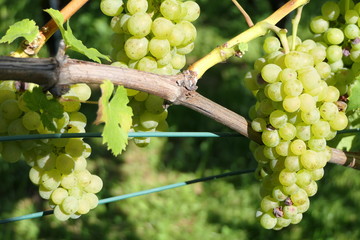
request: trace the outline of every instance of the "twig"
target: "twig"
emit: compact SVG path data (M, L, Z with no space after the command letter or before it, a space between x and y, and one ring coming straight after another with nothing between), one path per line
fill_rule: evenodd
M39 33L36 39L31 43L26 44L22 43L18 50L14 53L18 57L26 58L37 54L46 42L58 29L57 25L56 24L52 18L50 21L49 21L41 28ZM89 1L90 0L71 0L60 12L62 13L65 22L79 10L85 3Z
M177 105L182 105L198 112L224 125L261 144L261 138L259 133L254 132L245 118L234 112L204 97L195 91L189 90L183 85L178 83L186 82L189 77L185 74L180 74L172 76L167 76L154 74L131 69L117 67L72 59L67 59L65 63L60 64L53 58L42 59L28 58L23 59L8 57L0 57L0 80L7 80L9 79L43 84L49 82L60 84L69 84L82 83L101 84L104 79L108 79L117 85L122 85L128 88L134 89L150 93L161 97ZM332 149L333 153L330 162L341 165L357 169L360 169L360 157L359 153L347 153L337 149Z
M244 17L249 27L252 27L254 24L250 17L247 13L237 1L238 0L232 0L232 1L235 5L240 11Z

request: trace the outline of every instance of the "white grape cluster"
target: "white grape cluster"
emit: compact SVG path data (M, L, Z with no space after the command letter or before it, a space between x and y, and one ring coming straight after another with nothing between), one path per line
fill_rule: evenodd
M101 189L103 184L101 179L97 176L92 174L86 169L87 165L86 158L91 154L91 147L80 138L59 139L26 140L2 142L2 146L1 155L4 160L10 162L16 162L23 156L26 161L31 167L29 174L30 181L39 186L39 194L44 199L48 199L57 219L64 221L71 217L76 218L92 209L96 207L98 203L98 199L96 195ZM0 83L0 130L2 135L17 135L40 134L55 133L45 128L41 120L41 113L30 110L27 106L23 98L24 94L16 89L13 81L5 81ZM56 128L56 133L80 133L85 132L86 120L86 116L79 111L81 105L80 101L85 101L90 97L91 89L85 84L72 85L69 93L63 96L61 102L64 108L63 117L53 121Z
M167 0L102 0L100 6L101 10L105 15L113 17L110 25L114 33L111 42L113 49L111 56L114 62L112 65L122 67L128 67L143 71L166 75L173 75L179 73L186 63L186 54L190 53L194 47L194 42L197 35L196 27L191 23L199 17L200 9L197 3L193 1ZM133 90L128 90L128 95L130 99L130 105L133 109L134 113L133 124L133 131L139 132L158 131L165 131L167 127L166 119L167 111L163 106L165 101L157 97L146 93ZM145 146L150 142L150 138L134 138L134 142L139 146Z
M321 7L321 11L322 15L316 17L311 20L310 29L314 34L314 40L327 47L326 53L327 57L327 61L333 73L332 84L336 86L340 91L340 95L347 95L348 93L349 86L360 72L360 3L355 4L352 0L342 0L338 1L326 1Z
M258 164L256 174L261 181L260 194L262 198L261 207L257 213L259 219L262 226L267 229L281 229L291 224L295 224L301 221L302 215L309 207L310 203L309 198L317 192L317 181L323 177L324 167L331 157L331 150L327 146L326 141L331 139L335 136L337 131L346 128L348 121L347 117L343 111L339 111L337 104L340 94L339 90L331 84L332 74L331 68L327 62L327 48L323 45L312 40L306 40L302 42L299 38L295 39L293 48L292 36L288 38L288 42L293 50L285 54L277 37L269 36L265 41L263 46L266 56L257 60L252 71L248 72L245 78L245 84L256 95L257 103L250 109L251 126L254 131L261 133L262 146L252 141L250 147Z

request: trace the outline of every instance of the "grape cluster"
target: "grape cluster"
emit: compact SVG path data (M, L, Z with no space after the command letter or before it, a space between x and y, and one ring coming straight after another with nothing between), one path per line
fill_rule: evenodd
M324 167L331 157L331 149L327 147L326 141L331 139L335 136L337 131L346 128L348 123L347 117L343 111L339 110L337 103L341 92L332 84L333 73L328 58L328 48L322 44L311 40L302 41L298 38L288 37L288 42L293 50L285 53L278 38L271 36L264 41L263 46L266 56L257 60L254 65L254 69L245 75L245 85L255 94L257 102L250 110L251 126L254 131L261 133L262 146L252 141L250 147L258 164L256 175L261 181L260 194L262 198L261 207L257 213L259 219L262 226L267 229L281 229L291 224L295 224L301 221L302 215L309 207L310 203L309 198L317 192L317 181L323 177Z
M332 84L336 86L340 91L340 95L348 95L349 87L360 71L360 3L354 4L353 0L341 0L337 2L332 1L325 2L321 7L321 11L322 15L312 18L310 25L310 29L314 34L314 40L327 47L326 54L327 62L331 68L333 77L331 78Z
M60 139L27 140L2 142L1 154L3 159L8 162L16 162L23 156L26 161L31 167L29 174L30 181L39 186L39 193L42 198L49 200L50 206L54 208L54 213L56 218L63 221L71 217L76 218L92 209L96 207L98 203L98 197L94 194L101 190L103 184L101 179L97 176L92 174L86 169L87 165L86 158L91 154L91 147L80 138ZM0 83L0 131L2 135L15 135L42 134L53 133L44 126L41 117L42 113L30 110L27 106L23 96L25 93L17 90L13 81L5 81ZM70 92L62 97L60 101L64 108L63 117L53 121L57 133L76 133L85 132L86 120L86 116L79 111L81 105L80 101L85 101L90 97L91 89L85 84L77 84L70 87Z
M101 10L105 15L113 17L110 24L111 28L114 32L111 43L113 48L111 55L113 61L112 65L122 67L132 68L143 71L166 75L171 75L179 73L186 63L186 59L185 55L191 52L194 47L194 42L197 35L196 27L191 23L199 17L200 9L197 3L193 1L167 0L129 0L125 1L113 0L102 0L100 6ZM128 94L130 101L129 105L133 108L134 116L132 130L137 132L158 131L165 131L167 127L166 119L167 115L167 111L164 107L164 102L161 98L142 92L128 89ZM150 142L150 138L134 138L134 142L139 146L145 146Z

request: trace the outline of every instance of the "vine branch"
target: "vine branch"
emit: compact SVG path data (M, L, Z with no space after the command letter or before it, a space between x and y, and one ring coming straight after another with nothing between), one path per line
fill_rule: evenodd
M89 62L66 58L62 63L53 58L44 58L40 59L30 58L26 58L0 57L0 80L14 80L27 82L31 82L50 87L59 84L71 84L82 83L101 84L105 78L117 85L122 85L128 88L134 89L150 93L158 96L176 105L182 105L198 112L222 124L261 144L261 138L259 133L253 131L248 122L244 117L206 98L195 91L187 89L183 83L191 79L191 72L187 72L172 76L164 76L140 71L133 69L123 68ZM357 169L360 169L360 157L359 153L352 153L346 152L336 149L332 149L333 154L330 162L341 165Z

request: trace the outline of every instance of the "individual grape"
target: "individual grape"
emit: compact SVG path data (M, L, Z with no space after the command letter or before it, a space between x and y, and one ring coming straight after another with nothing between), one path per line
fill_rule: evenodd
M265 228L266 229L270 229L274 228L277 222L277 220L275 216L271 213L265 213L261 216L260 221L261 226Z
M267 196L263 198L261 202L261 209L263 212L267 212L270 211L279 206L279 202L275 199L274 199L269 196Z
M145 56L148 52L148 48L149 42L146 38L142 38L130 37L125 43L124 47L126 54L130 59L134 60L138 60Z
M324 37L327 42L334 45L342 43L344 40L344 34L341 29L335 28L329 28L325 33Z
M57 157L55 153L51 152L43 155L38 155L36 158L36 165L42 169L46 171L50 170L54 168L55 168L56 162L56 157Z
M84 188L84 190L90 193L97 193L101 190L103 186L103 182L102 182L101 178L96 175L91 175L90 183Z
M73 156L71 156L67 154L60 154L56 159L56 169L60 171L60 173L67 175L73 172L75 167L75 163L72 157Z
M317 184L313 179L308 185L304 186L303 187L303 188L306 192L309 197L314 196L317 192L318 188Z
M303 167L308 170L313 170L319 168L318 166L319 166L318 162L319 154L316 152L312 150L307 150L300 156L300 160Z
M92 176L90 172L88 170L84 169L84 170L77 171L75 174L76 177L78 181L78 185L81 187L85 187L90 184L91 180L91 176Z
M186 14L183 18L183 20L185 20L191 22L195 21L200 15L200 8L198 4L194 1L187 1L182 3L182 8L185 8L186 10Z
M41 118L39 113L32 111L27 111L22 117L22 123L25 128L31 131L31 130L35 130L40 126L41 122Z
M338 113L338 108L335 103L329 102L325 102L321 105L320 110L320 114L323 119L329 121L335 119Z
M120 14L123 9L123 1L121 0L101 0L100 7L101 10L105 15L110 16L115 16Z
M160 39L167 39L170 35L175 25L168 19L161 17L159 17L154 20L151 27L151 30L155 37L159 38Z
M129 18L127 22L127 28L130 34L137 38L142 38L149 34L151 30L152 19L151 18L147 13L143 13L137 12L139 13L136 13Z
M284 60L286 67L291 69L296 70L302 69L306 67L309 67L314 65L314 61L313 57L309 54L301 52L295 51L293 51L285 55L285 59Z
M63 212L65 211L61 210L60 206L58 204L56 207L55 205L54 211L54 215L56 218L57 219L61 221L65 221L69 219L70 217L70 215Z
M335 2L331 1L327 1L321 6L321 10L322 16L328 20L333 21L334 21L339 17L340 13L340 9L339 5Z
M7 120L13 120L19 118L23 112L22 111L19 107L18 105L18 101L14 99L10 99L3 101L0 106L0 111L3 117Z
M66 214L72 214L76 212L78 210L79 206L79 200L72 196L69 196L64 199L63 200L60 206L62 211Z
M64 97L60 103L63 105L65 113L66 112L76 112L80 110L81 104L78 97L74 96L68 96Z
M292 141L290 145L290 149L293 154L298 155L303 155L301 154L305 153L306 149L306 145L304 141L300 139L295 139L297 140Z
M257 132L261 132L265 130L266 128L266 124L267 126L266 120L263 118L257 118L253 120L252 119L251 125L252 129ZM281 129L279 131L280 137L281 135ZM283 132L284 132L288 131L285 129L283 130L282 131ZM287 133L283 133L285 134Z
M36 166L34 166L30 169L29 174L29 178L35 185L39 185L40 183L41 176L43 172L44 171L40 168Z
M69 196L68 191L65 189L60 187L60 188L55 189L52 193L51 196L51 200L52 200L54 204L59 205L61 204L63 200Z
M326 50L326 58L331 62L335 62L341 60L343 56L343 51L341 47L337 45L330 45Z
M277 130L268 130L266 129L262 134L262 141L266 146L270 147L274 147L279 144L280 140L280 137Z
M166 18L170 20L173 20L178 19L181 14L181 7L179 3L175 0L166 0L162 2L160 6L160 11L162 15Z
M269 98L270 99L275 102L279 102L283 100L284 96L283 87L281 82L276 82L274 83L268 84L265 88L265 92L266 94Z
M285 158L284 162L284 166L288 171L292 172L296 172L300 170L302 166L301 165L300 161L299 156L295 156L289 155Z
M45 171L43 172L40 183L42 186L48 190L55 190L60 184L61 178L61 174L59 170L55 169L50 169L52 170Z
M126 4L126 8L129 13L132 14L141 13L145 13L147 11L148 7L148 1L146 0L128 0Z
M22 151L20 147L17 143L18 142L3 142L2 145L3 148L1 153L3 161L4 160L10 163L14 163L20 160L20 159L22 155Z
M69 139L66 145L65 146L65 152L71 156L71 157L76 158L82 156L83 152L85 148L85 147L82 140L77 138L75 139Z
M30 132L29 131L28 129L24 127L23 122L21 118L18 118L9 123L8 128L8 134L9 136L16 135L26 135Z
M343 130L347 127L348 123L348 119L345 113L343 112L339 112L334 119L330 120L329 123L331 128L338 131Z
M87 84L83 83L78 83L70 86L70 90L68 94L68 95L73 95L77 97L80 101L86 101L90 98L92 90L91 89ZM67 95L67 94L65 95L66 97Z
M280 67L274 64L268 64L264 66L261 71L261 76L263 80L269 83L273 83L276 82L279 74L282 70Z
M50 199L51 195L53 191L54 190L50 190L46 188L42 185L39 185L39 191L38 191L41 198L46 199L46 200Z
M280 42L278 38L273 36L271 36L266 38L263 44L263 48L266 53L268 53L268 54L279 50L281 46Z
M296 97L292 97L286 96L283 100L282 107L283 105L284 110L290 113L292 113L298 111L301 105L301 101L299 97L295 96Z
M77 213L81 215L88 213L90 211L90 207L89 203L86 198L83 198L83 197L78 200L79 201L79 205L78 208Z
M323 138L327 136L330 132L330 126L329 122L322 120L320 120L313 124L312 123L311 130L312 134L313 132L314 137L319 138Z
M152 38L149 43L149 50L152 55L156 58L158 59L162 58L167 54L170 52L170 44L168 40L167 39L153 38Z

